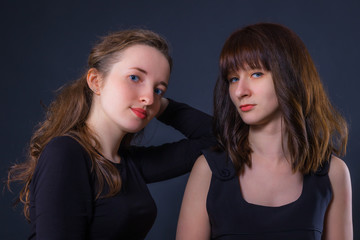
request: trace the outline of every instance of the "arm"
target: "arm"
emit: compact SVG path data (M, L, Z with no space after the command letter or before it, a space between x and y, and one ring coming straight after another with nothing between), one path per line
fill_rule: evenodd
M329 176L332 187L333 193L333 198L328 208L325 218L323 240L335 240L339 239L346 240L353 240L352 215L352 203L351 184L349 171L345 163L340 159L334 156L331 158L331 163L329 172Z
M212 175L211 171L208 165L204 156L203 155L198 158L192 170L186 187L180 212L178 224L177 229L176 240L206 240L210 239L210 224L208 214L206 208L206 201Z
M92 205L92 194L87 164L81 146L73 139L69 137L60 137L54 139L46 146L39 159L30 190L31 199L34 203L33 216L31 216L32 223L35 225L36 239L86 239L90 220Z
M157 117L159 121L176 129L185 135L188 139L194 139L201 138L205 136L212 137L212 117L207 114L192 107L186 104L177 102L173 100L169 99L164 99L163 98L160 111L162 114Z
M179 103L172 100L169 100L168 106L158 118L163 123L171 126L184 134L187 139L183 139L177 142L164 144L160 146L142 147L131 147L130 152L134 162L135 162L143 175L146 182L149 183L169 179L186 173L190 171L195 161L201 154L201 150L209 147L215 144L216 141L212 133L212 117L185 104Z

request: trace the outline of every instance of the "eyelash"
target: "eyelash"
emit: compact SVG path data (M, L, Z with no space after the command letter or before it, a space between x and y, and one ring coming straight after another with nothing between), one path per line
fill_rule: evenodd
M260 75L255 77L256 78L258 78L264 75L262 72L256 72L252 74L251 75L251 76L258 75Z
M165 91L158 88L155 88L154 90L155 94L160 95L158 96L163 96Z
M251 74L251 77L258 78L259 78L265 74L261 72L255 72ZM239 78L237 77L231 77L233 78L229 78L228 81L229 83L233 83L239 81Z
M239 78L235 77L233 77L229 79L228 80L229 83L233 83L239 81Z

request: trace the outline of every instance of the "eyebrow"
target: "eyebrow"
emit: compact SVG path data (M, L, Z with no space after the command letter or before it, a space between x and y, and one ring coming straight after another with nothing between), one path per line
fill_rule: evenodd
M145 74L146 75L147 75L147 71L144 70L144 69L137 67L132 68L130 69L135 69ZM168 84L166 82L162 81L160 81L159 84L165 86L167 88L168 88Z
M135 69L145 74L147 74L147 73L144 69L136 67L132 68L129 69Z
M168 84L163 81L162 81L158 84L165 86L167 88L168 88Z

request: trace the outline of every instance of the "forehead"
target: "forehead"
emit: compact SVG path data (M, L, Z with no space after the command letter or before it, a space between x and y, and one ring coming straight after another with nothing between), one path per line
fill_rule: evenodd
M264 42L264 39L254 37L253 34L240 32L237 32L231 36L226 42L223 47L220 57L220 66L222 73L226 75L229 72L236 71L240 69L245 69L248 67L251 69L263 69L268 71L270 70L271 56L271 50L269 46Z
M254 52L252 53L240 51L237 52L235 51L233 52L223 56L220 62L222 73L226 75L226 74L243 70L248 71L246 70L257 69L263 69L268 71L270 70L266 60L258 53Z
M129 69L140 69L144 70L147 74L152 76L159 77L165 76L168 77L170 73L170 66L168 61L166 57L160 51L153 47L145 45L134 45L127 48L120 53L117 58L117 62L113 66L124 70Z
M268 72L261 64L254 66L256 65L253 65L251 66L246 63L244 63L244 64L237 67L235 66L228 69L227 72L229 74L237 73L242 72L246 72L254 70L259 70L263 71Z
M164 55L164 54L154 47L153 47L146 45L141 44L137 44L128 47L121 51L119 55L119 60L122 61L132 61L143 62L147 62L152 59L153 59L153 63L155 61L156 63L161 62L161 63L166 62L169 64L167 59Z

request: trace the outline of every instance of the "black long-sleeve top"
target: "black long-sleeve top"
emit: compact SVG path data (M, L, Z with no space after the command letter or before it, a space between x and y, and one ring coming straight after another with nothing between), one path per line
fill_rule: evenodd
M190 171L195 160L201 154L201 150L215 143L211 128L211 117L186 105L170 100L167 108L159 118L164 124L170 125L184 134L187 138L174 143L170 143L159 146L147 147L138 147L134 146L120 151L121 163L117 164L113 163L119 171L122 181L122 189L118 194L112 197L95 199L95 192L96 180L95 173L91 171L91 162L90 157L84 148L74 139L68 136L62 136L52 139L45 147L38 161L30 186L30 217L33 231L28 239L124 239L128 240L135 239L144 239L155 221L157 211L155 203L146 185L148 183L164 180L178 176Z

